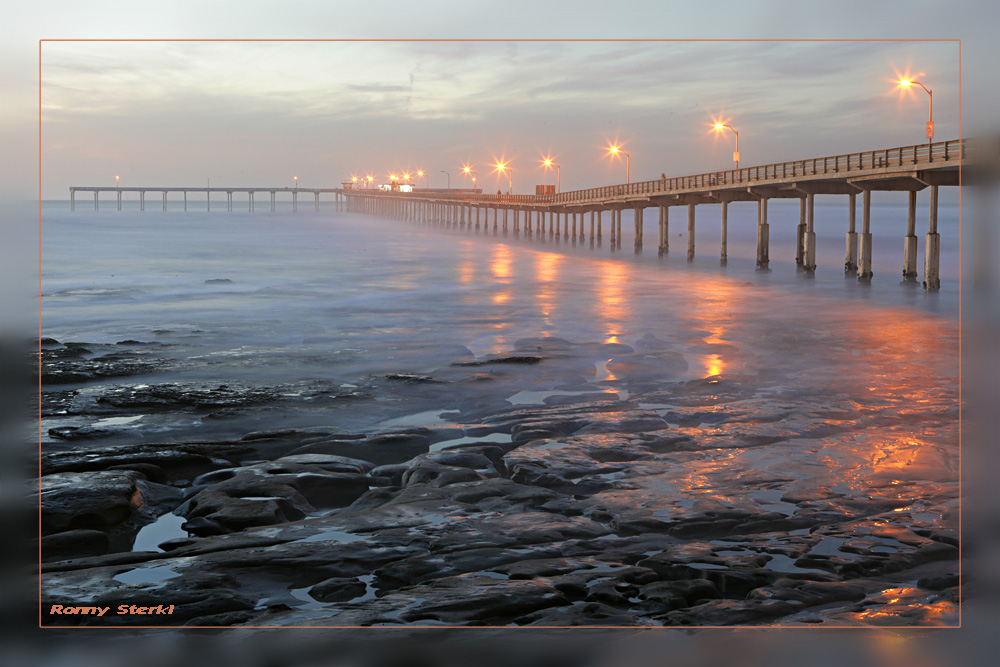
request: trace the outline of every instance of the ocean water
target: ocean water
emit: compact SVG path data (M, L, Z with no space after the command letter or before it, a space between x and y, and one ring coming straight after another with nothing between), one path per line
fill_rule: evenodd
M447 390L429 394L415 385L408 400L356 401L350 410L329 411L329 402L309 402L324 391L349 393L381 373L432 375L459 361L513 353L518 340L553 336L576 343L633 345L645 338L677 352L688 366L675 380L731 374L786 373L823 384L825 372L870 385L873 377L958 377L958 209L941 205L942 291L926 294L918 284L900 284L906 200L873 206L874 281L867 286L843 274L846 198L818 198L816 208L818 268L814 277L796 271L793 261L798 201L771 201L771 272L755 272L755 205L732 204L729 215L729 263L719 267L719 206L698 206L695 261L686 260L686 210L672 208L670 254L656 257L656 214L646 216L644 253L633 253L631 218L623 219L623 249L612 252L608 244L609 216L605 215L603 246L485 231L446 229L339 211L327 201L315 213L310 201L293 214L287 204L275 212L247 212L243 201L230 213L217 201L209 213L192 200L186 213L174 200L165 214L153 200L142 213L132 200L118 213L109 201L96 213L87 201L45 203L41 223L41 335L101 347L129 340L155 345L156 369L145 375L65 386L85 393L124 383L237 383L278 388L292 408L268 412L266 426L338 423L365 429L412 413L451 409ZM153 419L136 410L137 421L115 425L143 438L240 434L260 425L248 415L238 418ZM575 377L524 374L522 392L574 391ZM595 357L592 380L610 392L629 392L628 377L619 382L604 360ZM82 423L69 415L46 417L42 429ZM922 254L927 210L919 208L917 231ZM509 407L524 401L503 396L496 401ZM892 368L873 366L875 356Z

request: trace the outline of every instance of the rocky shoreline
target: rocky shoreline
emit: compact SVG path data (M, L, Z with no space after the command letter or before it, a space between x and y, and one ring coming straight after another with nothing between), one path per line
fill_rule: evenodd
M954 398L946 392L912 410L863 402L835 382L803 391L801 379L753 374L686 379L684 356L649 336L633 344L576 344L554 338L522 339L507 354L480 358L465 353L431 374L401 371L360 379L350 386L310 382L293 388L234 382L125 382L163 366L154 344L131 341L101 348L42 340L42 415L81 418L79 425L51 427L40 458L43 623L51 625L339 626L401 625L716 626L771 624L930 626L958 624L958 481L949 440L957 430ZM321 425L272 428L220 439L145 440L118 426L148 414L248 422L305 403L345 415ZM441 420L357 429L347 415L382 404L413 415L435 408ZM54 606L174 606L171 616L46 614ZM520 405L498 399L543 378L562 378ZM595 359L603 363L619 392L597 374Z

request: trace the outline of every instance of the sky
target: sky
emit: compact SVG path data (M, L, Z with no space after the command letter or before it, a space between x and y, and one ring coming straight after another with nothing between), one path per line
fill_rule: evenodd
M378 10L340 3L288 2L278 11L264 1L147 3L145 17L134 3L49 1L40 12L16 6L3 29L1 81L9 99L0 108L0 125L18 159L4 163L0 200L41 193L43 199L66 199L70 185L121 185L214 186L284 186L333 186L354 175L373 175L384 182L392 172L424 169L431 187L468 185L461 167L475 168L483 188L506 187L492 165L509 160L515 193L533 192L535 183L556 183L556 174L539 168L546 155L561 165L562 190L625 182L625 163L609 157L605 148L617 140L628 153L632 181L730 168L735 137L710 129L712 120L726 121L740 132L741 166L922 143L929 99L922 90L901 91L895 83L902 74L917 78L933 91L937 140L954 138L990 124L997 90L989 72L998 50L989 27L999 15L991 3L843 2L836 5L797 2L721 3L710 14L700 6L660 2L548 3L511 2L489 6L447 2L381 3ZM265 42L38 41L97 39L303 39L363 41Z

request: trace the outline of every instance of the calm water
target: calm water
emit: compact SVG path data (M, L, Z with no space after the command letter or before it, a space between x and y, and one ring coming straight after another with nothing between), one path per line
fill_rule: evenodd
M128 382L196 381L274 384L319 381L350 387L373 373L431 373L458 360L511 351L518 339L552 335L578 343L620 342L628 345L652 335L685 357L688 378L730 373L816 372L852 377L862 384L873 378L872 354L892 364L877 373L885 380L930 373L941 378L958 377L957 315L958 311L957 208L942 206L942 291L936 295L900 283L906 203L874 206L874 283L868 288L842 275L846 198L819 199L816 211L819 268L814 279L796 272L793 262L797 201L771 202L771 273L754 272L755 205L730 206L729 266L718 267L718 206L698 207L697 259L686 261L686 216L673 209L670 255L657 259L655 216L647 216L645 254L633 255L630 219L623 220L623 251L515 237L427 227L336 211L330 203L316 214L310 205L274 213L181 210L177 201L166 214L153 202L146 211L93 211L81 200L73 214L63 201L45 205L42 229L42 334L63 341L108 344L129 339L163 344L158 353L177 362L153 375ZM527 391L551 391L559 378L544 377L523 387ZM361 411L351 415L357 425L371 425L386 417ZM595 360L595 372L610 383L615 376ZM924 221L917 229L922 253Z

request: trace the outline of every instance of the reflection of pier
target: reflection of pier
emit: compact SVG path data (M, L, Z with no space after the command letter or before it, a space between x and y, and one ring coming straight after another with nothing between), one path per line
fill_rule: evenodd
M939 288L940 238L937 228L939 187L960 185L960 168L967 148L960 140L793 161L690 176L669 178L546 195L478 195L419 192L405 193L346 190L348 210L423 222L442 222L448 226L486 228L530 235L545 235L560 237L574 241L602 242L602 213L610 212L610 243L613 250L622 247L622 210L632 209L635 223L634 244L637 253L643 246L643 213L646 208L658 209L658 252L669 252L668 233L670 207L687 207L687 257L693 259L695 252L695 209L698 204L721 203L721 262L727 259L728 207L731 202L754 202L757 207L757 267L765 271L769 264L768 200L778 198L800 199L796 262L803 271L812 272L816 267L816 238L814 230L814 195L848 195L845 271L867 281L872 277L871 201L873 191L907 191L909 195L908 227L904 242L903 277L914 282L917 277L916 191L930 187L928 226L924 248L924 286L930 290ZM856 227L856 195L862 194L862 221L860 235ZM589 229L585 228L585 215L589 214Z
M233 211L233 193L245 193L247 197L248 211L255 211L255 194L266 193L270 195L270 211L275 212L277 193L291 194L293 210L297 211L299 193L311 193L314 198L314 210L319 211L320 193L333 193L338 206L341 202L341 188L274 188L268 187L258 188L234 187L121 187L73 186L70 190L71 210L75 210L76 193L92 192L94 196L94 209L99 211L99 197L101 193L116 193L117 211L122 211L122 194L131 192L139 194L140 210L145 210L146 193L162 193L162 210L167 211L167 199L169 193L183 193L183 207L187 210L189 193L204 193L206 197L207 210L211 210L211 193L226 193L227 211Z

